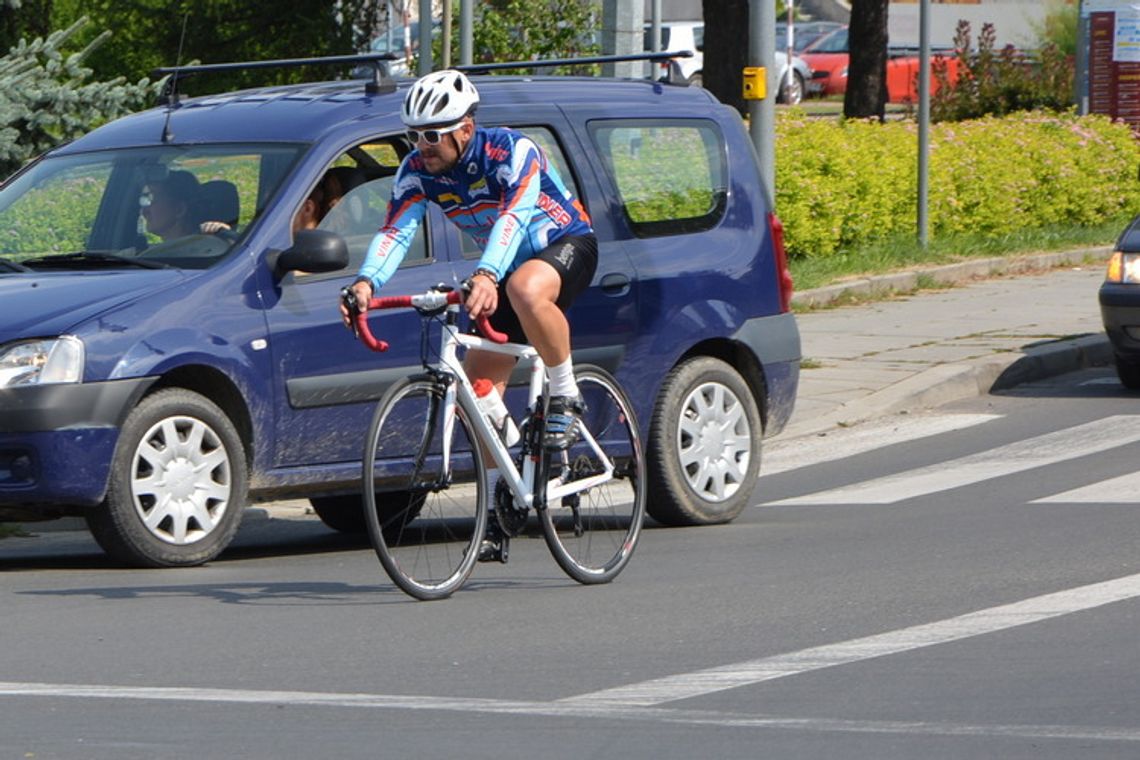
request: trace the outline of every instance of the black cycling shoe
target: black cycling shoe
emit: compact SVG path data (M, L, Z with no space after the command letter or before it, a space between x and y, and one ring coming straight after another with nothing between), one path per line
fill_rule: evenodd
M492 515L489 520L486 533L481 542L478 555L478 562L492 562L497 561L506 565L508 560L509 538L501 529L496 518Z
M579 431L580 417L585 411L585 406L580 397L560 396L552 396L547 407L545 431L543 443L546 450L551 451L562 451L571 447L579 438Z

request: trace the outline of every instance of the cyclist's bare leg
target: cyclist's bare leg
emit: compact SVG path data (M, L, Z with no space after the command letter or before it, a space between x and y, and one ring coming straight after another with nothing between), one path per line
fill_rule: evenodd
M547 450L565 450L578 438L577 419L583 410L570 359L570 327L565 315L556 302L562 287L561 275L552 265L540 259L531 259L524 263L505 284L513 308L526 335L546 364L550 385L544 441Z
M564 313L556 304L562 283L559 273L548 263L539 259L530 259L520 266L507 281L506 288L512 306L528 339L549 368L558 365L570 358L570 327Z

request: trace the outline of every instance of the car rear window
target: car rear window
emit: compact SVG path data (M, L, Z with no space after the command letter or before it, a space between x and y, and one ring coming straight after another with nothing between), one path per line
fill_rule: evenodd
M590 132L621 199L622 207L633 232L640 237L696 232L714 227L723 216L727 197L727 164L722 135L716 123L705 120L647 120L612 120L590 122Z

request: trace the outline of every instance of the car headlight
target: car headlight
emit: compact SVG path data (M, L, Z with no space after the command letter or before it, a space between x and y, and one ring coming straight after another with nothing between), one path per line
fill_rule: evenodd
M40 384L75 383L82 379L85 359L84 343L76 337L66 335L57 338L32 340L15 343L0 347L0 388Z
M1140 253L1127 253L1119 251L1114 251L1109 261L1106 274L1106 281L1114 283L1135 284L1140 284Z

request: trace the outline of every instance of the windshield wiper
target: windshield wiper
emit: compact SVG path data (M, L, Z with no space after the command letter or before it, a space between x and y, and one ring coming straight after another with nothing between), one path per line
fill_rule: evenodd
M18 262L0 259L0 272L30 272L34 270Z
M143 259L99 251L85 251L73 253L42 257L28 260L23 263L35 269L56 268L69 268L78 263L113 266L118 265L132 267L152 269L171 268L167 264L151 259Z

